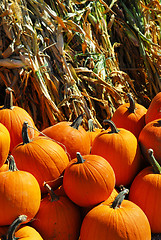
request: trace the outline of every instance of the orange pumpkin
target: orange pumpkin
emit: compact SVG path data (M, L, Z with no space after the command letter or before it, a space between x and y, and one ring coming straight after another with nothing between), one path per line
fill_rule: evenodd
M152 100L147 110L147 112L145 116L145 123L148 124L148 123L157 119L160 119L161 117L161 92L159 92Z
M33 227L40 233L44 240L52 240L50 239L59 240L77 240L79 236L79 233L81 224L81 220L79 207L74 204L68 197L56 195L49 186L49 185L45 183L45 187L46 187L49 193L49 195L42 199L40 207L38 212L34 219L35 220L31 222L31 226Z
M9 132L6 127L2 124L0 122L0 167L2 167L2 165L6 162L8 154L9 154L10 146L10 136Z
M110 120L105 120L104 122L109 124L110 128L101 132L95 139L93 143L93 145L91 149L91 154L94 154L99 155L103 157L109 162L113 169L115 173L116 179L116 185L118 186L120 185L129 186L140 169L141 163L141 154L137 139L131 132L125 129L121 128L117 129L114 123Z
M43 130L42 133L49 137L53 139L59 144L62 146L64 146L69 155L70 160L76 157L76 152L80 152L82 155L91 153L90 152L90 140L88 135L85 129L80 125L82 121L83 117L83 114L82 114L72 123L67 121L63 121L58 123Z
M92 147L93 143L93 142L95 138L102 130L101 128L95 128L93 122L92 118L91 120L90 118L88 121L88 126L89 130L87 132L89 136L91 145Z
M28 129L28 123L24 122L22 131L23 143L22 143L18 145L13 149L12 154L14 156L18 169L22 170L27 171L34 175L38 182L40 186L42 193L44 193L45 189L43 186L43 182L46 181L51 181L51 182L58 178L63 172L69 162L68 156L62 147L50 138L42 136L39 136L31 141L30 140L28 134L27 127Z
M149 158L151 165L143 169L135 178L130 188L129 200L135 203L136 204L143 210L147 217L150 223L151 229L153 233L161 233L161 222L160 218L161 212L161 203L160 205L161 199L161 167L158 163L154 157L152 148L151 150L150 148L148 151Z
M151 231L149 222L146 216L139 206L128 200L125 200L124 197L129 191L126 189L121 192L118 195L115 199L112 204L107 202L103 202L89 211L83 220L81 227L80 234L80 239L83 240L108 240L106 239L119 240L125 239L132 240L141 239L147 240L151 240Z
M17 217L23 213L28 216L26 222L30 221L36 214L40 206L41 196L40 188L38 183L34 176L31 174L27 172L23 171L19 171L16 166L13 156L10 156L9 171L1 172L0 173L0 226L6 225L10 225Z
M0 240L5 240L3 239L9 240L13 240L17 239L22 240L20 239L27 240L43 240L39 233L33 228L29 226L25 225L24 226L20 226L22 223L26 221L27 217L26 215L21 215L17 217L9 227L0 227Z
M7 88L6 91L6 95L4 105L0 107L0 123L2 123L8 130L10 134L11 141L10 142L10 151L18 144L22 142L22 125L24 121L28 121L29 125L34 128L36 129L36 127L33 120L29 114L22 108L17 106L13 106L12 94L12 90L11 88ZM29 133L30 138L32 138L39 135L40 134L36 131L30 128Z
M127 94L127 95L129 99L129 103L122 104L122 105L117 108L113 115L111 120L114 122L117 128L123 128L128 130L131 132L138 138L140 132L145 125L145 115L147 111L147 110L143 105L136 103L135 102L131 94Z
M113 190L115 185L115 175L113 170L111 166L103 157L96 155L85 155L81 156L81 154L77 152L77 158L70 161L64 172L63 183L64 190L68 197L76 204L82 207L89 207L97 204L103 201L109 197Z

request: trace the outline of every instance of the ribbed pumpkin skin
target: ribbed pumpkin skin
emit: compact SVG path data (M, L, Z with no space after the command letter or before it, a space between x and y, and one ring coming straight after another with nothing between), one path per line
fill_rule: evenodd
M159 92L152 100L147 110L147 112L145 118L145 123L148 124L148 123L157 119L161 118L161 92Z
M91 154L94 154L99 155L103 157L109 162L113 169L115 173L116 179L116 184L117 186L122 185L126 186L130 185L135 176L138 172L140 170L140 166L141 156L140 150L136 137L129 131L122 128L118 128L120 131L117 133L113 133L112 134L110 130L105 130L100 133L95 139L93 143L93 145L91 149Z
M114 240L151 240L151 234L150 225L146 216L142 210L135 204L125 199L122 203L120 208L115 209L111 208L111 204L107 204L103 203L94 208L90 211L88 213L85 217L82 223L81 227L80 236L80 240L105 240L109 239Z
M5 162L7 159L8 153L9 155L10 145L10 136L9 132L6 127L2 124L0 122L0 167L2 167L2 166Z
M2 123L8 130L9 131L11 140L10 145L10 151L18 144L22 142L22 126L25 120L26 121L27 121L29 126L34 127L36 130L35 124L32 118L31 117L24 109L17 106L15 106L11 109L5 109L1 108L0 111L0 123ZM39 134L38 132L32 129L30 131L29 129L29 134L30 138L32 138L38 136Z
M53 180L59 177L62 173L66 167L68 165L69 161L68 157L64 150L60 145L46 137L39 136L32 141L26 144L20 144L13 149L12 154L14 156L18 169L21 170L27 171L34 175L38 182L40 186L42 193L46 192L43 186L44 181L48 182Z
M145 115L147 111L147 109L143 106L139 104L135 103L135 105L136 109L134 113L129 112L128 107L129 109L129 102L118 107L114 113L111 120L114 122L117 128L123 128L130 131L131 132L138 138L140 132L145 125Z
M26 214L28 218L27 221L30 221L36 214L39 208L41 199L41 194L39 185L37 181L34 177L34 176L27 172L23 171L8 171L4 172L1 172L0 175L0 226L6 225L10 225L18 216L22 214Z
M55 200L51 202L48 196L43 199L42 199L39 211L35 217L35 220L31 222L31 226L32 226L40 233L44 240L52 240L50 239L59 240L77 240L79 236L79 233L81 224L80 211L78 207L71 201L66 197L64 196L59 196L59 200Z
M150 122L144 127L140 133L138 140L141 148L141 150L145 158L147 158L147 150L150 148L152 148L154 152L154 156L161 165L161 145L160 147L161 139L161 119L157 119L155 120Z
M43 130L42 133L55 140L59 144L62 146L63 145L65 146L68 153L69 153L70 159L72 159L76 157L76 152L80 152L82 155L89 154L90 152L90 139L87 133L83 127L81 126L79 126L78 130L70 126L73 123L64 121L58 123Z
M95 155L82 155L85 162L77 164L77 159L72 159L64 171L63 184L64 190L67 195L73 202L82 207L87 207L95 205L103 201L109 197L113 190L115 185L115 175L113 170L110 164L103 158L99 156Z
M161 174L157 174L153 172L153 168L151 167L147 167L141 171L135 178L130 188L129 195L129 200L130 200L139 206L144 212L148 218L148 219L150 223L151 229L153 233L160 233L161 231L161 222L160 218L161 214Z

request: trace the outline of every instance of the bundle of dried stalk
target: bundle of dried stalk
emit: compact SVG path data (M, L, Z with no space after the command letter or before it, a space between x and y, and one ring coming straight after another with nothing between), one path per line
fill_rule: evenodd
M150 1L148 6L142 0L142 13L140 9L138 12L147 22L147 30L140 29L138 25L129 21L128 16L130 9L126 5L126 1L121 1L119 6L115 1L110 2L101 0L93 1L86 0L82 1L58 0L1 0L0 7L0 73L1 101L3 97L2 91L6 86L11 87L14 91L14 103L24 108L30 113L39 129L41 130L48 126L60 121L67 120L72 121L80 114L85 113L84 126L87 127L88 119L92 118L97 127L102 127L102 121L106 118L110 118L117 107L126 101L126 96L127 92L131 92L137 101L145 105L149 105L150 100L160 89L160 39L158 28L160 21L160 13L161 5L158 1L158 5L155 9L154 1ZM157 19L155 14L158 10L159 12Z

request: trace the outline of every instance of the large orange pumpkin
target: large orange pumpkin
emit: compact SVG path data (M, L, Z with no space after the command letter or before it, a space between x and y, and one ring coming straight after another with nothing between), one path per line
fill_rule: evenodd
M11 88L7 88L6 91L6 95L4 105L0 107L0 123L2 123L8 130L10 134L11 141L10 142L10 151L18 144L22 142L22 125L24 121L28 121L29 125L34 128L36 129L35 123L34 122L32 118L28 113L27 111L26 111L22 108L17 106L13 106L12 94L12 90ZM30 138L32 138L39 135L40 134L36 131L32 129L29 129L29 134Z
M22 170L27 171L34 175L38 182L40 186L42 193L44 193L45 189L43 186L43 182L46 181L50 181L51 183L62 174L69 162L69 159L66 153L62 147L50 138L42 136L39 136L30 141L28 134L27 127L28 129L28 123L24 122L22 131L23 143L22 143L18 145L13 149L12 154L14 156L18 169Z
M77 152L77 158L70 161L64 172L63 182L63 186L64 190L67 195L73 202L82 207L87 207L95 205L103 201L109 197L113 190L115 186L115 175L113 170L111 166L107 161L107 160L100 156L96 155L85 155L81 156L81 154Z
M81 223L80 211L79 207L74 204L67 196L60 196L55 194L49 186L49 185L45 183L45 185L49 193L49 195L43 198L38 212L34 219L31 223L32 228L33 227L40 233L44 240L52 240L50 239L59 240L77 240L79 236L79 234Z
M147 112L145 116L145 123L148 124L148 123L157 119L161 118L161 92L159 92L152 100L147 110Z
M131 132L125 129L121 128L117 129L114 123L110 120L105 120L105 122L109 124L110 128L101 132L95 139L93 143L93 145L91 149L91 154L94 154L99 155L103 157L109 162L113 169L115 173L116 179L116 184L117 186L122 185L126 186L130 185L132 181L140 169L141 161L141 155L140 150L137 139Z
M9 132L6 127L2 124L0 122L0 167L2 167L2 165L6 162L8 154L9 154L10 146L10 136Z
M69 155L70 159L72 159L76 157L76 152L80 152L82 155L91 153L90 152L90 139L85 129L80 125L82 121L83 117L83 114L82 114L72 122L64 121L58 123L43 130L42 133L51 138L55 140L60 145L65 147Z
M15 240L17 239L22 240L20 239L27 240L43 240L39 233L33 228L29 226L25 225L21 226L20 225L26 221L27 217L26 215L21 215L17 217L9 227L5 226L6 227L0 227L0 240Z
M161 212L161 166L159 165L154 157L152 149L148 149L148 153L151 164L151 166L149 166L143 169L135 178L130 188L129 200L130 200L136 204L143 210L147 217L150 223L151 229L153 233L161 233L161 219L160 221Z
M17 169L13 156L10 156L10 158L9 171L1 172L0 173L0 226L6 225L10 225L17 217L23 213L23 214L27 215L27 219L26 222L30 221L36 214L40 206L41 196L40 188L38 183L34 176L31 174L25 171L21 171Z
M151 240L151 231L149 222L146 216L142 210L137 205L130 201L124 199L124 194L127 194L127 189L120 192L111 205L107 202L104 202L95 207L87 213L82 223L80 233L80 240L105 240L109 239L114 240L124 240L122 239L131 240Z
M145 115L147 111L147 110L143 105L136 103L135 102L131 94L127 94L127 95L129 99L129 103L122 104L122 105L117 108L113 115L111 120L114 122L117 128L124 128L130 131L131 132L138 138L140 132L145 125Z

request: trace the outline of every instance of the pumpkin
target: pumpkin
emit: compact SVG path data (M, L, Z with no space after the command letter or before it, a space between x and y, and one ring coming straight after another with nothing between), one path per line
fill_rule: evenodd
M127 95L129 100L129 103L126 103L119 106L115 111L113 115L111 120L114 122L117 128L124 128L130 131L131 132L138 138L140 132L145 125L145 115L147 111L147 110L143 105L136 103L135 102L131 94L128 93Z
M161 149L160 145L161 137L161 119L157 119L155 120L154 120L145 125L145 126L140 133L138 140L142 153L145 159L149 158L148 157L147 153L149 148L153 149L155 158L156 158L159 163L161 164Z
M115 199L112 204L104 202L95 207L89 211L83 220L81 227L80 234L80 240L105 240L109 239L116 240L121 240L125 239L130 240L143 240L141 239L147 240L151 240L151 231L149 222L146 216L139 206L128 200L124 199L126 194L128 193L128 189L125 189L119 193Z
M6 225L10 225L17 217L23 213L28 216L26 222L29 222L36 214L40 206L41 196L40 188L38 183L34 176L31 174L25 171L21 171L17 169L13 156L10 156L9 171L1 172L0 173L0 226Z
M161 204L160 206L161 198L161 167L156 160L154 156L153 151L152 149L148 149L148 160L150 161L151 165L143 169L135 178L130 188L129 200L130 200L136 204L143 210L147 217L150 223L151 229L153 233L161 233L161 222L160 218L161 212Z
M14 156L18 169L30 172L37 180L40 186L42 193L44 193L45 189L43 186L43 182L46 181L55 182L53 181L61 175L68 164L69 163L69 159L66 153L62 147L50 138L42 136L38 136L38 137L31 140L29 138L27 129L28 127L28 123L24 121L22 132L23 143L22 143L18 145L13 149L12 154Z
M81 224L81 220L79 207L74 204L68 197L56 195L49 185L45 183L44 184L45 187L49 193L49 195L42 199L40 207L38 212L34 219L31 223L32 228L33 227L40 233L44 240L52 240L50 239L59 240L77 240L79 236L79 233Z
M91 153L90 152L90 139L85 129L80 125L82 121L83 117L83 114L80 114L73 122L63 121L58 123L43 130L42 133L54 140L59 144L62 146L64 146L66 150L68 153L70 160L76 157L76 152L80 152L82 155Z
M158 93L157 93L155 97L152 100L147 110L147 112L145 116L145 123L148 124L148 123L157 119L161 118L161 92L160 92Z
M123 185L125 186L129 186L138 172L139 172L141 164L141 154L137 139L131 132L125 129L121 128L116 128L115 124L110 120L104 120L104 123L107 123L110 127L110 129L105 130L100 133L95 139L93 143L93 145L91 149L91 154L94 154L99 155L103 157L109 162L113 169L115 173L116 179L116 186Z
M10 146L10 136L9 132L6 127L2 124L0 122L0 167L2 167L2 165L6 162L8 154L9 154Z
M26 221L27 217L26 215L21 215L17 217L10 226L9 228L7 227L0 227L0 239L3 240L14 240L18 239L29 240L43 240L39 233L33 228L29 226L25 225L26 226L19 226Z
M39 132L35 131L33 128L37 129L32 118L28 113L27 111L26 111L22 108L17 106L13 106L13 102L12 89L8 87L6 90L6 95L4 103L4 105L0 107L0 123L2 123L8 130L10 134L11 141L10 142L10 151L18 144L22 142L22 132L21 134L22 129L22 125L24 121L28 121L29 124L32 128L29 129L29 134L30 138L32 138L39 135Z
M89 207L97 204L103 201L109 197L113 190L115 185L115 175L113 170L111 166L103 157L96 155L82 155L78 152L76 158L70 161L64 172L63 183L63 187L65 192L70 199L76 204L82 207Z
M93 121L94 120L90 119L88 121L88 128L89 130L87 132L89 136L90 140L91 147L93 144L93 142L95 138L102 130L103 129L94 127Z

